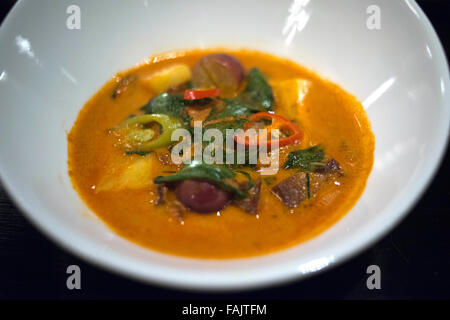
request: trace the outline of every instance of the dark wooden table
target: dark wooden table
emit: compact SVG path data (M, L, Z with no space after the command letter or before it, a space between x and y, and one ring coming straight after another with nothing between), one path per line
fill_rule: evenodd
M100 269L72 255L51 242L30 224L12 202L0 186L0 298L7 299L28 298L37 299L76 299L80 298L123 299L176 299L191 300L212 298L231 299L247 298L252 299L386 299L406 298L450 299L450 153L448 152L437 175L425 194L405 220L384 238L367 250L343 264L331 270L306 280L268 289L229 294L213 294L178 291L142 284ZM448 54L450 42L450 1L437 1L418 1L436 28ZM66 286L66 267L72 264L79 265L82 271L82 289L69 291ZM366 268L373 263L381 267L381 290L368 290L366 286ZM2 0L0 6L0 22L4 18L15 0Z

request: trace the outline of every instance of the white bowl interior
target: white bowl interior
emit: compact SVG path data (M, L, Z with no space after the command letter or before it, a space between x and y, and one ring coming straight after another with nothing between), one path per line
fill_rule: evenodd
M368 245L391 228L404 214L424 189L435 171L444 150L449 128L449 86L448 69L442 49L427 19L414 1L349 0L344 2L335 0L211 1L77 0L81 13L81 30L66 29L67 9L73 0L20 1L0 29L0 172L6 187L33 222L59 243L91 261L140 279L176 286L217 289L255 286L303 276L338 262ZM255 48L290 58L339 84L363 102L369 116L376 139L375 163L363 196L349 213L333 227L314 239L285 251L261 257L225 261L188 259L165 255L139 247L115 235L84 205L72 187L67 172L67 149L66 132L70 130L83 104L114 74L144 60L153 54L172 50L216 46ZM377 5L381 11L381 30L369 30L366 25L369 5Z

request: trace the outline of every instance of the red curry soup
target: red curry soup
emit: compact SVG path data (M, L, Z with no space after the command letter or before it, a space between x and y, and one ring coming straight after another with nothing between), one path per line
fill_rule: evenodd
M118 74L90 99L82 109L68 136L69 173L75 188L87 205L116 233L142 246L169 254L199 258L238 258L265 254L291 247L314 237L333 225L352 208L362 193L373 164L374 138L367 116L360 102L341 88L291 61L260 52L245 50L194 50L174 52L153 57L143 64ZM198 133L201 140L194 140Z

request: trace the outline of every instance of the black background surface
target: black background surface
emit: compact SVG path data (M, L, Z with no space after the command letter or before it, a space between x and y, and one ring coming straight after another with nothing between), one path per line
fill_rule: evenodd
M90 299L94 298L109 299L179 299L188 300L217 298L237 300L243 298L255 300L282 299L450 299L450 153L448 151L434 180L422 198L406 218L390 233L370 248L348 261L328 271L305 280L265 289L223 294L197 293L167 289L139 283L98 268L72 255L51 242L31 225L11 201L0 185L0 299ZM434 26L445 48L448 58L450 47L450 0L437 1L418 1ZM73 264L79 265L82 271L82 289L69 291L66 287L66 267ZM381 267L381 290L368 290L366 286L366 268L373 263ZM1 0L0 5L0 22L5 17L15 1L11 0Z

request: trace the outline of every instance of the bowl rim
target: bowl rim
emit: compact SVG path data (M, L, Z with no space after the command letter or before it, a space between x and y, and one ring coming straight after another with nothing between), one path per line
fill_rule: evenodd
M304 279L341 264L370 246L392 230L406 215L421 198L429 186L441 165L449 142L450 116L444 119L443 132L438 136L436 156L432 166L418 179L418 183L409 190L410 197L404 201L393 201L391 207L395 209L394 214L387 220L385 226L379 223L372 227L370 236L364 235L364 230L359 230L351 238L353 239L360 235L359 241L348 241L346 246L339 244L340 249L334 252L334 260L319 270L299 274L298 265L292 261L275 267L278 272L260 272L247 279L223 280L209 283L198 281L202 276L186 278L186 273L181 272L164 272L161 268L150 272L138 267L132 267L128 264L119 261L122 256L114 254L100 255L96 254L97 245L93 245L90 241L83 239L75 243L69 240L70 229L60 224L61 229L50 223L41 221L35 213L37 209L29 204L20 191L13 183L13 179L0 161L0 181L9 197L32 224L55 243L71 253L95 265L131 278L153 284L179 289L219 291L226 291L261 288L269 285L280 284L295 280ZM425 33L440 54L435 63L449 74L449 67L443 47L430 21L418 4L414 1L406 1L417 14ZM0 27L0 32L19 13L22 6L28 0L19 0L13 7L4 20ZM227 261L237 261L243 259L251 259L270 256L271 254L247 258L231 259ZM444 104L450 106L450 98L448 94L444 97ZM448 76L444 79L446 88L450 88L450 80ZM448 116L449 111L445 109ZM92 249L86 250L89 246Z

